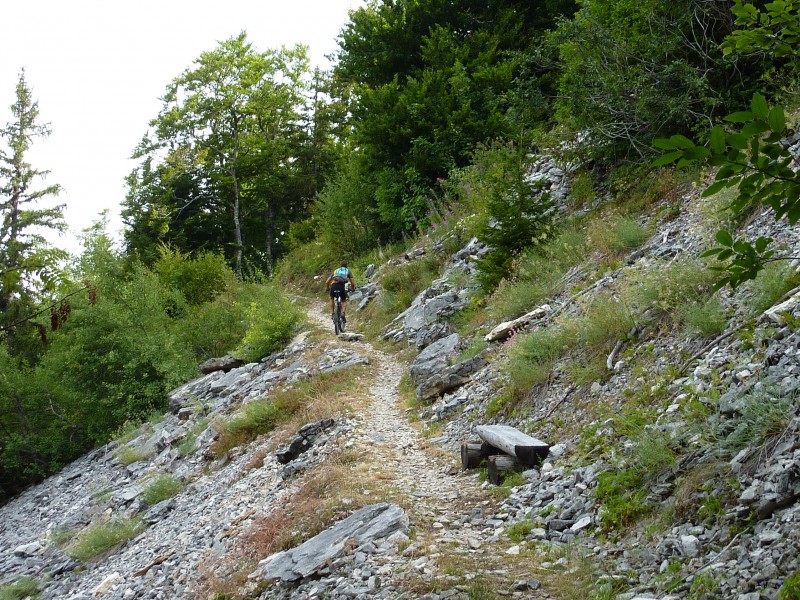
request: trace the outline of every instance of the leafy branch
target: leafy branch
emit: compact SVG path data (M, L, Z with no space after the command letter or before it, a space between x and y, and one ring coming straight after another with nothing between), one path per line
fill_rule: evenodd
M785 218L792 227L800 218L800 175L791 168L795 158L781 143L786 128L784 110L779 106L770 107L762 94L755 93L749 110L736 112L723 118L727 122L739 126L739 130L729 133L720 125L713 127L710 133L708 146L696 145L692 140L680 135L654 140L654 146L667 152L653 162L653 167L676 163L679 168L701 161L710 166L719 167L714 182L703 191L702 196L707 197L727 188L737 187L737 194L729 206L735 213L740 214L759 204L772 208L776 221ZM716 289L729 285L733 288L748 280L755 278L768 262L792 258L778 255L770 247L774 239L761 236L753 243L744 239L736 239L728 230L721 230L716 235L717 246L703 253L704 257L716 256L723 264L711 267L724 275L716 284Z

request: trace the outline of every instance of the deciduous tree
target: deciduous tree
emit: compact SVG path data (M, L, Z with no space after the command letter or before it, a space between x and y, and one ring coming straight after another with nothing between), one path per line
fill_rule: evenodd
M169 83L159 115L151 123L153 134L142 141L135 154L143 163L129 178L129 192L122 215L131 229L126 239L130 250L144 249L153 258L152 244L168 240L184 251L198 249L225 251L240 277L246 260L268 270L275 257L276 222L298 202L298 157L307 138L303 135L302 118L306 100L308 61L305 47L257 52L242 34L220 43L216 49L202 53L193 66ZM195 229L195 235L188 236L187 229Z

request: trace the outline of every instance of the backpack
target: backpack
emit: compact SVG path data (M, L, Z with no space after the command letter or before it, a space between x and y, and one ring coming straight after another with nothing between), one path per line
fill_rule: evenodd
M333 280L339 283L343 283L347 282L348 278L349 270L343 267L340 267L335 270L333 274Z

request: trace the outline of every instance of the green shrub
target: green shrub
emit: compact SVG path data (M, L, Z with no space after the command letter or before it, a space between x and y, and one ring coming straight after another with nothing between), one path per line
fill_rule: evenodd
M142 420L154 410L165 410L168 392L196 375L197 362L178 336L176 314L184 301L178 292L165 286L154 273L136 264L130 274L121 280L107 280L97 287L96 305L75 305L65 325L52 334L47 353L37 367L37 377L41 388L47 392L54 411L67 415L85 437L93 443L104 443L127 420Z
M10 584L0 586L0 600L20 600L27 597L36 597L36 593L38 585L37 581L29 577L23 577Z
M182 343L189 347L198 361L230 353L241 344L250 324L248 311L253 304L266 307L270 306L277 294L272 286L254 282L236 282L211 301L198 306L190 306L177 324Z
M162 474L152 481L145 489L142 494L142 499L146 504L151 506L176 495L183 489L184 485L177 477L167 474Z
M226 423L225 428L232 433L237 434L246 434L250 439L254 438L257 434L270 432L280 420L282 416L280 407L275 403L269 400L256 400L246 404L241 412L232 419Z
M343 258L352 258L373 248L377 239L381 237L380 222L375 199L375 178L364 172L360 160L350 160L339 174L327 183L317 198L315 219L317 226L317 237L323 248L334 249L339 255L335 263L329 262L325 264L336 264Z
M294 334L296 327L301 321L302 312L275 288L264 286L260 301L251 303L248 308L245 317L248 327L243 339L235 351L235 355L247 361L256 361L263 357L279 350L289 342Z
M179 250L163 246L158 260L153 268L163 283L179 291L190 306L196 306L210 302L218 295L233 285L236 279L235 275L226 263L225 258L221 255L210 252L201 252L193 256L183 253Z
M679 310L679 319L683 325L685 331L691 336L702 338L707 338L719 335L726 329L729 321L721 302L715 297L713 297L702 303L694 303L686 305L683 309Z
M480 148L475 152L472 165L459 173L459 182L470 204L480 206L484 215L480 221L478 236L492 249L478 261L479 273L477 278L485 292L490 291L511 274L513 259L527 248L538 246L546 242L553 234L552 215L550 209L553 203L548 193L542 190L543 182L530 182L528 175L533 158L529 156L525 146L508 144Z
M84 562L109 550L121 542L133 538L143 529L142 522L138 519L127 519L123 518L104 523L93 524L79 534L65 550L66 554L75 559Z
M750 294L747 304L752 314L759 315L774 305L789 291L800 284L800 274L787 261L768 264L759 274L756 279L746 285Z

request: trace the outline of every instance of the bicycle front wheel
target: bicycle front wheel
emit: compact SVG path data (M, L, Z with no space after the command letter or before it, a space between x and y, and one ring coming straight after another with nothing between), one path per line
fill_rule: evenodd
M335 311L333 316L334 328L335 334L337 335L342 332L341 323L341 304L337 301Z

